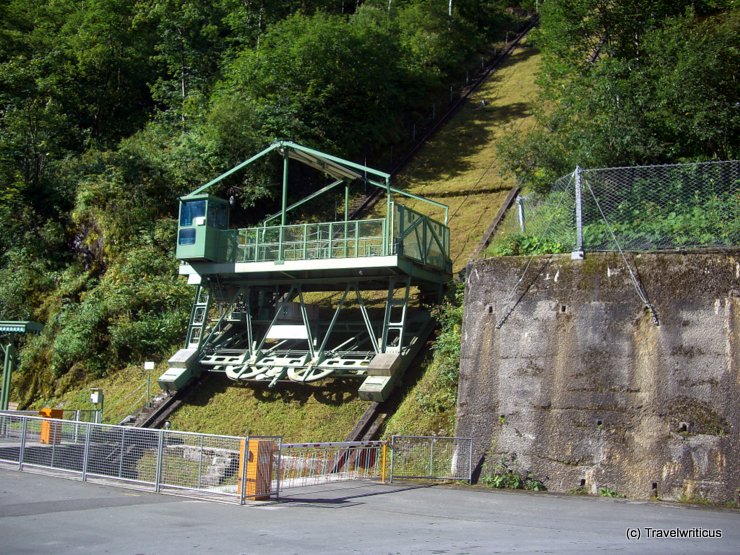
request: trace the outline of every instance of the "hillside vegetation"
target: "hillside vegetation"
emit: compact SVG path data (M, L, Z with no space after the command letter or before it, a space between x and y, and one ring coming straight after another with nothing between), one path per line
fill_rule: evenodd
M23 406L56 401L69 389L148 359L165 360L183 339L193 291L177 278L174 251L176 199L281 137L354 159L376 159L390 146L402 143L417 112L426 113L472 65L478 66L489 45L523 21L517 2L456 1L451 15L447 4L422 0L393 2L273 1L244 3L236 0L209 2L159 0L142 2L61 0L49 3L16 0L0 4L0 213L4 226L0 242L0 319L33 319L46 324L43 333L24 342L11 396ZM216 194L235 197L237 207L231 220L239 226L255 222L276 207L275 191L279 188L278 168L267 162L224 182ZM295 198L316 187L309 176L293 171Z
M540 4L540 27L532 37L543 53L543 62L537 79L542 91L536 105L537 125L529 134L508 136L501 146L507 169L515 173L521 183L537 190L545 190L557 178L573 171L576 165L593 168L735 159L740 156L740 93L738 69L740 65L740 4L735 0L632 0L608 3L601 0L549 0Z
M277 139L286 138L351 159L384 165L389 152L403 152L413 126L449 100L451 84L457 83L538 5L541 27L472 98L443 131L431 140L399 179L399 186L450 205L453 267L461 271L508 191L515 183L539 191L578 164L589 167L737 158L740 133L738 86L740 9L735 0L604 2L600 0L493 1L459 0L453 3L426 0L346 2L336 1L101 1L61 0L49 3L15 0L0 4L0 214L5 227L0 239L0 319L35 319L46 324L42 335L25 339L11 397L22 405L84 402L83 388L93 383L107 387L120 411L132 389L143 384L142 360L165 361L183 340L193 291L177 278L174 251L176 199ZM176 427L231 433L284 433L288 439L342 439L364 408L351 391L356 385L271 392L216 381L174 419ZM385 432L451 433L454 414L461 311L458 291L440 311L442 329L426 371L409 378L417 381ZM277 206L278 168L267 161L222 182L214 193L236 199L233 222L241 227L257 221ZM291 187L297 198L317 186L308 175L293 171ZM218 404L229 411L213 413Z

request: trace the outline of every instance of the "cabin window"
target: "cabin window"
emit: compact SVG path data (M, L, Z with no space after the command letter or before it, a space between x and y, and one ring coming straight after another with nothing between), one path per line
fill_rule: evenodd
M227 229L228 225L228 206L225 204L218 203L211 201L208 206L208 210L207 225L217 229Z
M189 226L193 225L193 220L196 218L205 216L206 204L206 200L195 200L191 201L185 201L181 203L180 224L181 227ZM189 244L187 243L179 243L182 244Z
M195 244L196 238L196 233L195 229L191 227L192 228L186 228L180 229L178 237L178 245L191 245Z

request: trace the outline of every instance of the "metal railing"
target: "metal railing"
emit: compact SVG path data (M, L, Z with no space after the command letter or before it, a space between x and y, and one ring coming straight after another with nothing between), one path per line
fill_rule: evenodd
M684 250L704 248L732 248L740 246L740 161L719 161L700 163L594 169L578 169L556 181L547 194L530 194L519 198L515 209L509 210L492 243L491 252L495 254L525 254L529 252L552 253L578 251L643 251Z
M303 260L319 260L382 256L398 254L438 268L447 268L450 246L449 227L427 216L397 203L392 203L391 218L313 223L228 230L221 231L221 239L225 244L225 263L248 263Z
M280 436L240 437L119 426L3 413L0 417L0 463L21 470L33 469L47 473L76 476L85 481L94 480L156 492L176 493L243 504L248 500L278 499L282 490L356 480L392 481L396 478L470 481L471 471L472 440L463 438L394 436L391 442L282 443Z
M386 228L385 219L360 220L299 224L293 225L260 227L223 231L227 247L227 262L258 262L304 260L317 260L387 255Z
M423 264L451 270L449 266L450 238L448 227L422 214L402 205L394 203L393 212L393 242L395 246L395 253L417 260Z
M62 409L62 414L61 419L79 422L85 422L102 423L102 409ZM6 411L0 411L0 415L19 416L40 416L39 410L8 410Z
M186 493L190 495L229 500L243 504L248 499L278 498L279 478L271 479L275 459L279 460L281 437L238 437L138 428L15 415L0 414L0 462L9 463L20 469L37 468L48 472L77 475L84 481L94 479L123 483L133 487L159 492Z
M395 478L415 479L446 480L461 480L470 482L472 473L472 438L425 436L392 436L391 443L391 461L390 478L392 482Z

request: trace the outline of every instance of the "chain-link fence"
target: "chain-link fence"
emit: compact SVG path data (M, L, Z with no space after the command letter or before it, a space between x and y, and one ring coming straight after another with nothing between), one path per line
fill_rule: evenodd
M702 248L732 248L740 245L740 160L686 164L595 169L578 169L556 181L546 195L532 194L520 197L502 222L489 250L491 254L553 253L579 251L639 251L684 250Z
M459 480L470 481L472 470L472 438L424 436L393 436L391 442L391 481L396 478L407 478L443 480Z

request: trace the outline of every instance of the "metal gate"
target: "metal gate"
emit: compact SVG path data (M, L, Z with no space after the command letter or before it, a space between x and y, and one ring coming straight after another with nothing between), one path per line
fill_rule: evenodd
M85 422L0 413L0 462L20 470L28 469L121 485L149 491L176 493L240 503L250 500L279 499L281 490L355 480L392 481L396 479L470 480L472 440L466 438L393 436L391 441L305 443L282 443L282 437L240 437L107 425Z
M391 440L391 456L390 481L397 478L410 479L448 480L462 480L470 482L472 471L472 438L425 436L393 436Z
M365 479L386 481L387 442L377 441L367 442L287 443L283 444L280 454L278 475L281 489L324 484L334 482Z

